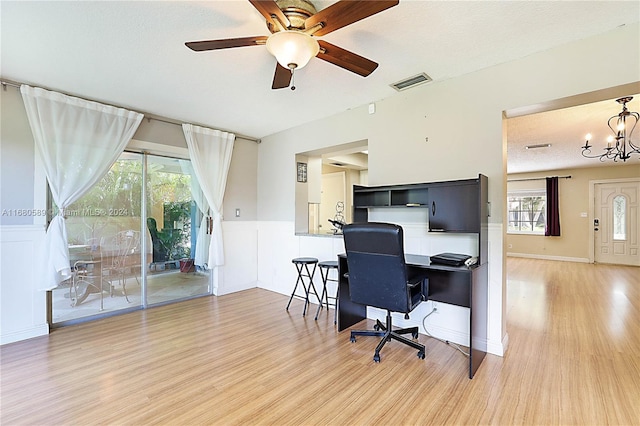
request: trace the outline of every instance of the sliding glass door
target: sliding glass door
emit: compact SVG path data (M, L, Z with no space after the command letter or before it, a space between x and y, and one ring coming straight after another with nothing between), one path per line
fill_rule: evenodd
M197 181L191 177L190 161L124 152L101 181L79 200L66 210L69 251L73 277L52 291L51 306L51 319L54 324L162 303L203 295L210 294L209 274L193 264L199 225L202 215L192 194L198 194Z
M194 264L197 237L202 214L196 201L199 193L198 181L193 177L190 161L154 156L147 156L147 163L147 213L146 224L151 241L147 284L147 303L154 304L187 298L210 293L208 273Z

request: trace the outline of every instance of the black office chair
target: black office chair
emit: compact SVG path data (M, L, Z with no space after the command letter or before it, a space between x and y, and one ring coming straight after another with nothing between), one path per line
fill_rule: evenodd
M373 330L351 330L351 341L356 342L356 336L381 336L382 340L378 344L373 358L375 362L380 362L380 351L385 343L393 339L417 349L419 358L425 359L425 346L403 336L410 333L414 339L418 337L418 327L393 330L391 312L403 312L408 320L408 315L422 300L422 295L426 293L427 278L423 275L411 276L405 264L402 227L393 224L369 222L365 223L345 225L343 229L344 240L347 256L348 276L350 296L352 302L387 310L386 325L377 320Z

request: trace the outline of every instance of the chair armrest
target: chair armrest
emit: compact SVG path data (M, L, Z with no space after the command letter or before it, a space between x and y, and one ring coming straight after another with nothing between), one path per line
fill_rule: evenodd
M428 290L428 277L425 275L419 275L411 278L407 284L410 292L417 287L420 287L420 291L421 295L423 301L427 300Z
M414 282L409 281L407 284L408 287L413 288L420 285L421 284L423 280L418 280Z
M422 284L427 277L425 276L419 275L409 279L409 280L407 283L408 286L412 288Z

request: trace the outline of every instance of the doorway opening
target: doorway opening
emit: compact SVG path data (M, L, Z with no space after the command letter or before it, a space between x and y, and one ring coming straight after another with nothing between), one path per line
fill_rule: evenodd
M507 183L504 193L506 204L508 193L532 191L545 191L544 177L572 177L560 183L560 220L562 232L561 237L546 237L532 233L514 232L505 226L505 237L504 254L510 256L593 263L593 242L589 243L589 235L593 233L593 210L590 206L593 199L589 194L589 181L594 180L608 180L637 176L634 161L600 161L583 157L581 148L585 143L586 133L598 134L598 146L593 148L594 152L606 148L606 137L611 131L607 125L607 119L620 112L619 104L614 100L620 97L637 94L640 84L637 82L541 103L526 107L515 108L504 112L504 140L507 156ZM630 107L638 109L640 104Z
M368 141L359 141L350 143L329 147L319 150L297 153L295 159L298 173L302 165L305 172L302 177L299 172L296 176L295 209L295 234L308 234L323 235L340 233L340 228L335 222L352 223L352 204L353 185L366 185L368 181Z

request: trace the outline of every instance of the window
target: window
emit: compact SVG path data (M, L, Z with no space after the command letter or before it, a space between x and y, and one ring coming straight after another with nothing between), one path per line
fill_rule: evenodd
M515 233L544 235L545 227L546 195L543 189L538 191L521 191L508 193L508 233Z
M626 240L626 199L623 195L619 195L614 198L613 203L613 240Z

